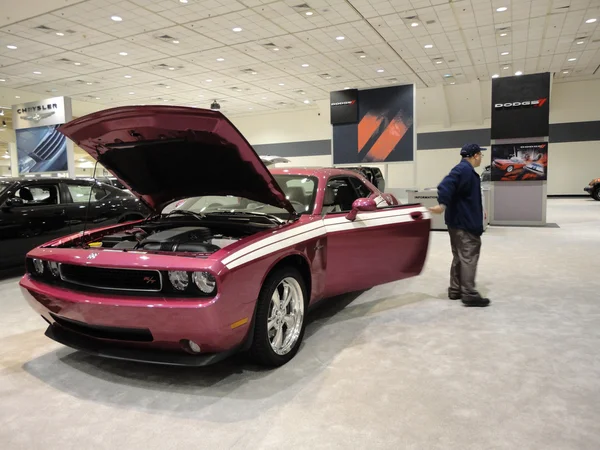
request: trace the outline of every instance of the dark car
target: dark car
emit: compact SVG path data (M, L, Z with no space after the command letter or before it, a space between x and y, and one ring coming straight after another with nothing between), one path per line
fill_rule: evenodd
M600 201L600 178L596 178L591 181L588 186L585 187L584 190L586 192L596 201Z
M358 172L362 175L382 192L385 192L385 180L382 173L380 169L375 167L361 167L344 167L344 169L352 170Z
M92 180L60 178L5 178L0 180L0 271L19 267L24 264L27 252L49 240L57 238L86 229L92 229L131 220L141 219L149 215L149 209L139 200L131 194L112 186Z

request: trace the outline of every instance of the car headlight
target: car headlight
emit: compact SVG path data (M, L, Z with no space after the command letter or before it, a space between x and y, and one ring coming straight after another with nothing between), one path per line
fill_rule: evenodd
M47 263L51 274L55 277L58 278L60 274L59 271L59 265L57 262L51 261Z
M32 261L35 272L40 275L43 274L44 270L44 264L43 260L35 258L33 258Z
M212 294L216 289L216 281L215 277L211 274L207 272L194 272L192 276L193 281L200 291L206 294Z
M189 284L189 274L185 271L169 271L168 276L171 283L174 288L179 291L185 291Z

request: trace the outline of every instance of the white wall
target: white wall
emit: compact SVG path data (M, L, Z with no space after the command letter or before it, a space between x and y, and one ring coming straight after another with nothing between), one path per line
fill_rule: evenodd
M491 82L474 83L417 90L417 133L487 128L491 127ZM318 102L314 110L235 117L231 119L252 144L262 144L327 139L332 139L328 101ZM583 188L592 178L600 176L600 142L551 143L549 164L548 195L570 194L581 194ZM403 163L387 164L387 186L391 188L422 188L435 186L459 160L459 149L417 150L415 163ZM550 123L558 123L600 120L600 79L591 81L559 83L552 85ZM291 158L292 164L306 166L327 166L332 164L331 155L313 157ZM482 171L485 165L490 164L491 156L489 151L484 154L484 160L478 172ZM383 165L377 165L383 170Z

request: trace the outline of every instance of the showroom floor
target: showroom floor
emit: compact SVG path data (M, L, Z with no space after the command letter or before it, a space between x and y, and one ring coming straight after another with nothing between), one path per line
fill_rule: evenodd
M0 449L251 449L300 448L381 449L600 449L600 308L600 202L579 198L548 201L548 221L558 223L558 228L492 228L484 235L479 277L480 289L494 301L488 309L469 309L444 298L450 255L447 234L434 232L426 269L420 277L334 300L314 313L303 348L292 362L277 371L260 370L238 357L218 366L197 370L103 360L73 352L43 337L44 322L22 301L15 279L1 280L0 362Z

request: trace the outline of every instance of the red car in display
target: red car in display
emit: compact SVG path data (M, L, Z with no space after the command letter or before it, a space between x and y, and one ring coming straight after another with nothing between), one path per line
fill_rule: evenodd
M428 210L420 204L400 205L391 195L384 195L356 172L336 169L267 169L245 138L221 112L183 107L148 106L115 108L83 117L62 126L61 132L76 142L155 212L145 219L68 236L38 247L27 254L27 272L19 283L28 303L48 322L47 336L65 345L106 357L157 363L201 366L212 363L245 349L260 363L278 367L296 355L303 337L308 309L324 298L418 275L424 266L429 242L430 218ZM184 199L183 203L168 213L161 213L163 206Z
M493 160L493 166L507 173L511 173L515 170L522 170L528 162L517 157L513 157L509 159L497 159Z

